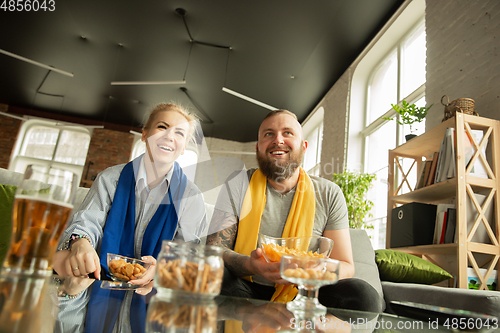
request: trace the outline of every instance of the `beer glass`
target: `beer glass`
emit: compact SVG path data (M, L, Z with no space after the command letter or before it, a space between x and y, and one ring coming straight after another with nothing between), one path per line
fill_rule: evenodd
M72 203L76 192L76 176L73 172L59 168L37 165L28 165L23 178L15 194L12 217L12 233L10 247L3 265L2 274L19 274L37 276L48 276L52 274L52 263L59 239L66 225L73 207Z
M47 288L49 283L47 278L17 275L18 276L4 276L0 277L0 293L2 301L0 305L0 332L19 333L33 333L42 331L42 321L44 326L53 326L53 320L49 317L42 318L43 309L51 306L52 301L46 300Z

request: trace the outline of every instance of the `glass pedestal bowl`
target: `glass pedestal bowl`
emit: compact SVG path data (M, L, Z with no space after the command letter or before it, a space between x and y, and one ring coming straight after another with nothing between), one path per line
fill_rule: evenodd
M296 237L280 238L275 238L259 233L257 246L262 249L263 255L267 262L279 262L282 255L307 256L311 257L328 258L333 247L333 240L325 237L317 236Z
M291 255L284 255L281 257L280 272L282 278L297 285L298 293L294 300L287 303L287 309L295 314L301 314L305 316L318 315L322 315L326 313L326 307L319 303L318 298L319 288L325 285L334 284L338 281L339 267L339 261L332 259L303 256L299 257Z

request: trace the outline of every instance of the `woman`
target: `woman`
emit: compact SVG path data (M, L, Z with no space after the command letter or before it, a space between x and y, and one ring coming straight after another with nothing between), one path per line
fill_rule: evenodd
M107 272L107 252L132 257L140 258L153 264L142 278L130 281L131 284L144 285L154 278L156 259L163 239L171 239L200 242L206 235L205 207L202 194L194 184L188 180L175 160L184 152L194 130L195 118L179 106L171 104L160 104L153 109L143 129L142 139L146 144L146 153L128 163L111 167L99 174L78 212L74 214L62 238L63 243L54 258L54 269L59 275L83 277L93 273L98 280L101 275L101 265Z

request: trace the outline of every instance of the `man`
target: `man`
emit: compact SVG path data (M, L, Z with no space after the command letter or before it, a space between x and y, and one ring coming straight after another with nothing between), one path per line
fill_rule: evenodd
M380 312L382 303L378 294L373 287L364 281L352 278L354 274L354 268L348 224L346 203L342 193L336 184L318 177L308 176L300 166L308 143L304 140L301 126L294 114L286 110L276 110L269 113L263 121L259 129L256 151L259 169L243 172L228 178L218 198L206 244L218 245L226 248L223 255L225 266L222 294L245 297L289 302L295 295L290 289L282 286L290 283L280 278L279 263L268 263L263 256L261 249L256 248L258 232L274 237L323 236L332 239L334 244L330 257L340 261L340 281L336 284L320 288L319 301L326 306Z

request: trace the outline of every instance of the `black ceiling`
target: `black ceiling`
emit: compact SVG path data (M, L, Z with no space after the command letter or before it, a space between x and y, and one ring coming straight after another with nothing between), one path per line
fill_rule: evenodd
M202 118L204 135L243 142L255 141L258 126L268 110L223 92L223 86L275 107L288 109L296 113L301 121L305 118L403 2L403 0L191 0L187 1L87 0L54 0L55 11L36 12L0 10L0 49L75 74L70 77L38 67L0 53L0 103L129 126L140 126L145 112L156 103L173 101L188 107ZM185 78L186 84L129 86L112 86L111 81L179 81ZM179 8L186 10L184 18L175 11ZM184 20L194 41L191 42Z

